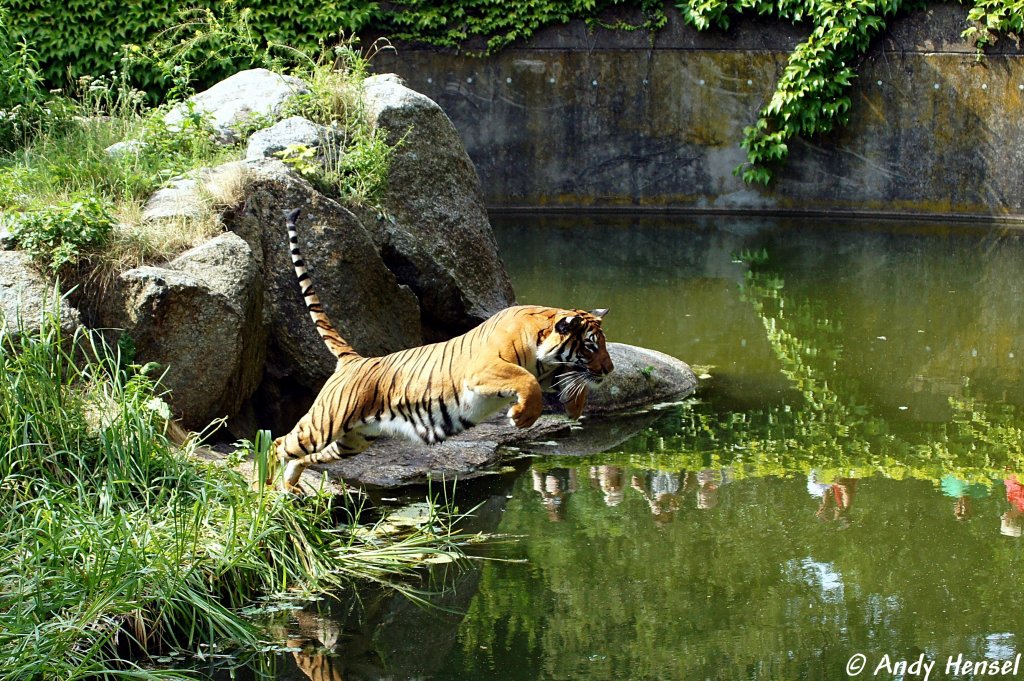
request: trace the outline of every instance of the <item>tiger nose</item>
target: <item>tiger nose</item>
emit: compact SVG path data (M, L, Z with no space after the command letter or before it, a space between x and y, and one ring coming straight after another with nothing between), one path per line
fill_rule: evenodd
M612 372L614 368L614 366L610 357L606 355L601 363L601 371L602 375L606 375Z

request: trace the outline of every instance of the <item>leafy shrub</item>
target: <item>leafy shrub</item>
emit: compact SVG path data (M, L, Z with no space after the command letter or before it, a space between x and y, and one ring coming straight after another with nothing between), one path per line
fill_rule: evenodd
M197 0L185 4L172 0L142 0L126 3L115 0L94 0L90 2L55 3L50 0L0 0L10 9L12 26L42 55L38 72L50 87L67 87L81 76L105 74L118 68L124 45L147 45L160 35L172 43L190 40L189 27L200 27L201 41L190 45L207 57L194 63L187 76L200 86L208 86L252 64L242 45L226 40L223 33L212 29L218 21L232 22L243 11L251 33L273 43L288 44L307 52L314 52L321 41L327 40L341 32L351 35L363 29L378 12L378 2L363 0L273 0L269 2ZM138 86L152 93L165 93L176 77L184 75L157 59L135 62L132 75ZM180 26L184 31L170 30Z
M38 55L24 40L18 41L11 29L9 11L0 3L0 149L13 149L40 130L68 119L68 108L62 99L50 96L44 89L43 79L39 72Z
M68 266L76 265L82 257L98 252L105 246L115 223L106 206L98 199L90 197L76 201L16 214L11 222L11 237L17 246L28 253L41 264L56 273Z
M259 598L284 593L334 593L362 578L412 591L400 580L429 559L458 559L462 554L459 545L473 540L455 532L445 518L432 515L424 526L390 536L357 522L337 524L342 515L330 499L313 498L301 504L266 490L252 491L248 480L233 470L190 457L196 441L177 448L167 435L169 411L157 383L144 368L128 365L116 351L82 333L66 339L56 310L46 314L38 331L0 335L0 585L0 678L30 681L54 679L131 679L135 681L192 678L177 671L147 668L116 658L117 652L155 653L166 649L198 650L202 645L258 647L267 637L239 611ZM257 453L265 456L271 442L264 437Z

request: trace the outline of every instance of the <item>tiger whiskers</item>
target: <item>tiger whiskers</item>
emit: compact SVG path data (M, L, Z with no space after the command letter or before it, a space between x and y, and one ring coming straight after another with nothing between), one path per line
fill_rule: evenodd
M576 399L587 387L589 380L589 372L585 371L573 371L559 376L552 385L559 388L559 399L564 403L570 402Z

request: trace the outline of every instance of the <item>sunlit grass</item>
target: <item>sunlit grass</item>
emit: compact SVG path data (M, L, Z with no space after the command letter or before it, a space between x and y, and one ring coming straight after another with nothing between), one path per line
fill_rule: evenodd
M72 340L60 336L59 320L51 314L37 333L4 334L0 343L0 679L175 678L178 673L137 666L149 655L174 650L195 651L200 644L243 648L258 646L265 634L238 612L259 597L289 592L324 593L367 579L404 588L401 578L429 560L459 560L461 541L434 507L428 521L399 534L360 527L356 510L339 526L333 499L314 498L298 502L276 492L251 490L248 481L226 466L201 463L173 445L166 435L166 411L152 379L137 368L119 366L118 356L82 334Z

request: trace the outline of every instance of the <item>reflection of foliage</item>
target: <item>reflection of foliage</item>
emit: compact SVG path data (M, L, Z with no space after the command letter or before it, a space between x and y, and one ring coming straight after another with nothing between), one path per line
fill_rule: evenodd
M696 469L712 466L733 466L736 477L805 474L815 468L823 474L866 476L880 474L893 479L915 478L936 481L949 474L964 480L984 482L1004 474L1005 469L1024 470L1024 436L1012 406L993 409L972 398L950 398L954 418L943 424L891 422L843 396L856 391L833 385L829 377L844 354L837 340L842 330L841 320L809 301L792 302L783 296L784 280L771 274L755 270L747 273L741 294L762 320L768 342L780 364L781 370L801 398L797 404L772 404L756 410L722 413L711 404L693 401L625 443L619 451L599 455L592 462L619 461L625 453L634 464L677 469Z
M817 502L808 496L803 480L766 478L757 483L723 485L720 504L711 510L698 510L692 490L681 492L680 509L670 523L654 522L646 500L628 488L618 506L608 507L601 491L585 484L567 500L564 519L553 523L526 475L522 477L506 509L500 531L533 538L521 545L528 564L492 562L482 568L480 587L459 630L460 664L484 679L514 660L518 672L502 678L681 679L696 678L833 679L852 652L898 649L909 640L971 648L977 631L1019 631L1021 613L1001 606L1024 574L1024 557L1016 544L996 541L1002 501L996 494L976 502L977 520L950 532L953 505L923 482L876 479L859 487L853 516L871 522L855 522L841 533L814 518ZM842 589L829 588L820 575L823 569L837 575ZM586 480L588 467L572 462L577 478ZM624 480L648 467L625 467ZM909 538L928 538L928 551ZM950 598L964 605L949 615Z
M944 475L986 484L1006 476L1005 467L1024 471L1021 430L1011 407L996 409L970 397L951 400L953 416L947 423L924 423L888 418L849 397L859 392L833 369L842 361L841 320L834 311L783 296L784 281L757 270L745 279L742 295L761 319L771 348L794 391L786 400L745 411L724 411L712 402L693 401L678 408L613 451L583 459L549 458L533 463L541 472L592 480L564 500L556 523L524 476L503 515L501 532L533 538L523 546L529 565L492 563L483 567L480 588L459 631L461 664L480 677L515 660L514 678L836 678L851 653L906 649L907 643L984 657L987 631L1019 631L1024 624L1019 609L1007 608L1024 573L1024 557L1018 544L996 540L1006 503L1000 483L985 498L973 499L973 519L961 523L951 500L934 489ZM822 499L811 496L802 478L815 470L817 480L872 477L857 486L851 522L840 532L815 517ZM653 517L649 499L627 481L656 469L681 481L673 518ZM721 485L719 504L701 509L687 480L724 467L730 478L757 477L761 480ZM605 489L598 489L591 466L621 469L616 478L622 492L611 505Z

